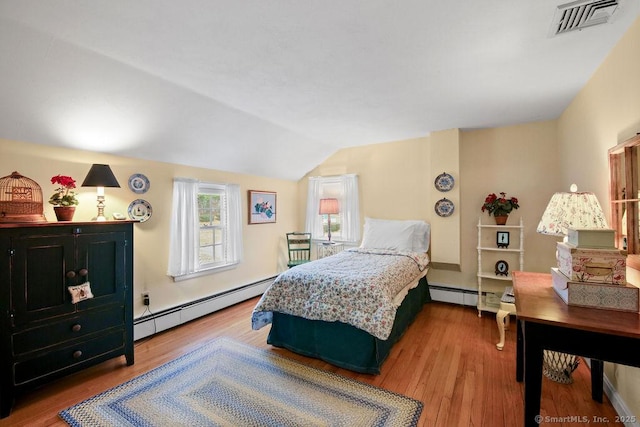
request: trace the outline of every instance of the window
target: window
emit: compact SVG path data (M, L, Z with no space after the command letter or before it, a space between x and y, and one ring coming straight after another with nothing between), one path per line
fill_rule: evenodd
M199 189L198 198L199 234L199 263L201 267L212 266L223 262L226 258L224 254L224 242L226 239L226 229L225 225L227 221L222 208L224 193L222 186L206 185L201 184Z
M234 184L224 184L202 183L192 179L176 178L174 182L169 263L168 274L176 280L181 280L212 272L218 269L233 266L240 262L242 254L242 228L240 194L239 186Z
M640 231L639 227L640 179L639 165L640 157L638 150L640 150L640 134L614 147L609 150L611 227L616 231L616 244L619 249L627 250L629 255L626 263L636 269L640 268Z
M310 177L307 201L307 210L305 231L311 232L314 239L326 239L328 234L328 215L319 215L320 200L327 198L337 198L339 205L339 214L331 214L331 236L333 241L356 242L360 241L360 225L358 180L356 175L343 175L328 177Z

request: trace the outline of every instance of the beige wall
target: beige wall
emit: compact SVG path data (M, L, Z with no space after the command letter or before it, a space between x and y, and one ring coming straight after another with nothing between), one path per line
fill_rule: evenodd
M595 191L606 212L610 211L607 203L609 179L608 175L607 154L608 149L640 132L640 17L611 52L587 84L562 115L558 121L560 149L560 159L561 181L564 185L576 179L583 183L582 189ZM605 373L626 404L634 415L640 417L640 369L606 363ZM635 284L640 285L638 272L629 272L629 280Z
M128 204L136 198L143 198L149 201L153 208L153 215L149 221L134 225L134 314L139 317L143 310L140 294L144 291L150 292L152 311L156 312L220 292L271 277L286 269L286 245L284 237L286 232L297 228L297 182L279 180L121 157L104 154L4 140L0 140L0 176L6 176L16 171L36 181L42 188L45 201L45 215L49 221L55 221L53 209L47 202L55 187L49 182L52 176L59 174L73 176L79 187L92 163L105 163L110 165L122 188L106 188L106 215L110 217L113 212L127 213ZM166 275L169 249L169 230L172 195L172 179L177 176L197 178L204 181L239 184L244 195L250 190L265 190L277 192L277 223L271 224L247 225L247 196L243 198L244 225L243 230L244 260L237 268L181 282L175 282ZM97 214L95 189L78 187L80 202L74 220L89 220ZM139 196L128 189L128 177L135 173L144 173L151 183L149 192Z
M460 212L457 206L452 216L445 218L438 217L434 211L434 203L442 197L447 197L458 206L460 186L456 184L450 192L442 193L435 190L433 183L437 175L445 171L453 176L457 182L459 178L458 163L458 146L459 134L456 129L432 134L427 137L395 142L370 145L343 149L337 152L316 168L308 173L299 183L300 202L299 223L304 224L308 176L327 176L351 173L357 174L359 181L361 220L365 217L392 219L421 219L432 223L432 257L434 261L459 265L460 253L459 224ZM440 163L433 160L440 157Z
M461 227L464 268L460 280L465 284L473 284L476 278L477 258L476 242L478 217L488 224L493 219L480 210L485 197L490 193L504 192L519 199L520 208L513 211L507 223L516 224L521 217L524 225L524 271L547 272L555 263L555 246L558 239L552 236L546 236L536 233L536 228L544 210L553 193L564 190L558 183L559 174L558 170L556 128L556 121L546 121L493 129L462 132L461 157L463 214Z
M555 262L555 238L536 234L535 229L545 207L553 193L563 189L557 183L559 179L557 154L556 121L549 121L494 129L464 132L450 130L434 133L424 138L342 149L310 172L308 176L324 176L345 173L357 173L360 181L361 216L394 219L424 219L432 224L432 259L437 262L459 265L461 271L431 269L429 279L432 284L476 289L477 253L476 247L478 219L489 222L493 219L479 210L488 193L504 191L519 198L522 207L514 212L508 223L516 223L522 215L525 225L525 270L548 272ZM456 182L453 191L443 193L434 189L434 179L442 172L452 173ZM442 196L452 200L456 206L453 216L445 218L438 217L434 211L434 205ZM299 221L303 224L307 179L302 179L299 187L301 208Z

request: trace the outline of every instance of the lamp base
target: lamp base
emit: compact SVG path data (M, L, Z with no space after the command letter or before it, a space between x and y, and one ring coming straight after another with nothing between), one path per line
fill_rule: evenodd
M106 221L107 219L104 215L105 201L105 197L102 195L98 195L97 200L97 204L98 212L96 217L91 220L101 222Z

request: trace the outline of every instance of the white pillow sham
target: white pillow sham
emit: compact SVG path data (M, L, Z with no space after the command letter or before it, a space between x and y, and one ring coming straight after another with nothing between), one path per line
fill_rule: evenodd
M430 233L430 225L423 221L415 220L387 220L370 218L366 217L362 242L360 247L370 249L387 249L400 251L425 252L429 249Z

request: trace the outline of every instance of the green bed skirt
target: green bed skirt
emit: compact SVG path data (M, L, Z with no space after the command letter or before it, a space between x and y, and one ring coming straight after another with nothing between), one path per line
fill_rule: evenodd
M266 342L277 347L281 347L303 355L320 359L339 367L362 373L379 374L381 366L386 359L392 347L400 338L421 310L425 303L431 301L427 278L423 277L416 288L411 289L398 309L392 331L387 340L381 340L362 330L341 322L327 322L316 320L310 320L295 316L274 312L271 329Z

